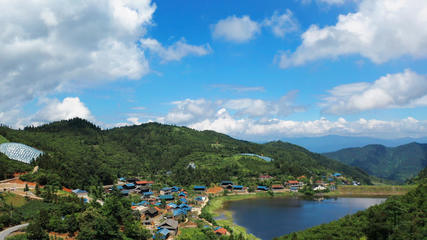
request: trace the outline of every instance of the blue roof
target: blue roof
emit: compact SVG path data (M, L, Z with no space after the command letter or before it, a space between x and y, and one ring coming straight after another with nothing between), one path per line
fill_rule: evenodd
M174 196L170 195L161 195L160 194L159 199L169 200L173 200L174 198Z
M177 192L182 188L175 186L174 186L171 188L172 192Z
M147 196L148 195L153 195L153 192L145 192L142 194Z
M119 185L117 187L118 190L122 190L123 188L123 186Z
M186 196L188 195L183 192L180 192L178 196Z
M173 216L186 215L187 213L185 210L181 209L176 209L174 210L173 211Z
M178 199L183 203L187 203L187 199L183 198Z
M294 186L291 186L290 189L293 190L298 190L298 187Z
M132 206L138 206L145 205L149 205L149 202L146 201L142 201L138 203L133 203L132 201Z
M170 187L165 187L160 190L165 191L169 191L173 189Z
M128 190L122 190L121 193L125 195L129 194L131 192Z
M260 190L268 190L268 187L264 186L257 186L257 189Z
M122 177L118 179L121 181L126 181L126 178Z
M215 231L222 228L223 227L219 226L213 229L215 229Z
M82 194L87 193L87 191L79 189L76 189L72 190L73 193L78 194Z
M125 184L127 187L134 187L136 185L133 183L129 183Z
M334 173L333 176L337 177L343 175L339 173Z
M204 186L194 186L194 190L204 190L207 188Z
M161 228L157 233L163 235L163 236L167 236L170 232L169 230L165 228Z
M191 207L184 203L180 204L178 207L181 209L185 209L190 210L191 208Z
M160 206L161 204L162 203L158 202L153 205L157 206Z
M200 196L199 196L194 199L197 201L203 201L203 198Z
M243 189L243 186L241 185L233 185L233 189Z
M174 203L169 203L168 206L172 208L178 208L178 205Z

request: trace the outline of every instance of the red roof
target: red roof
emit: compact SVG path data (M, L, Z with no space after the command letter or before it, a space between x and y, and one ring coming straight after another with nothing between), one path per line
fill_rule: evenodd
M63 187L63 191L65 191L71 193L72 191L72 190L65 187Z
M226 229L221 227L222 228L217 229L215 232L215 233L223 235L226 235L228 233Z
M297 178L298 179L302 179L307 177L303 175Z
M273 178L271 176L267 175L261 175L260 178Z
M284 186L279 184L275 184L277 185L272 185L272 188L275 189L280 189L284 188Z
M147 181L143 180L145 181L136 181L135 183L138 185L148 184L152 184L155 182L151 181Z
M288 183L291 184L297 184L300 183L296 180L289 180Z

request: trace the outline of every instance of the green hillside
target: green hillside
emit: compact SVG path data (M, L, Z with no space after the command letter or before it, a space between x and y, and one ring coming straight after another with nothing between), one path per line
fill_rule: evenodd
M307 175L312 176L324 176L338 171L347 177L366 183L370 183L370 177L361 170L327 158L292 144L280 142L273 142L265 144L258 144L234 139L226 135L210 131L197 131L189 128L151 123L140 125L103 130L87 121L79 119L56 122L39 127L29 127L22 130L15 130L5 127L0 127L0 134L4 136L11 141L23 143L41 150L46 153L36 161L42 170L31 180L37 180L43 184L60 184L70 187L82 187L101 184L112 184L118 176L142 176L165 183L185 185L196 184L208 184L226 179L237 178L242 184L257 178L262 174L269 174L280 180L285 180L293 176ZM255 157L241 156L240 153L254 153L274 158L270 163ZM189 167L193 163L196 168Z
M353 215L349 215L336 221L327 224L323 224L306 230L290 234L276 239L277 240L340 240L344 239L349 240L363 240L409 239L425 239L427 233L427 229L426 225L427 219L426 211L427 207L427 178L421 174L417 177L419 180L419 184L417 188L402 196L392 197L388 198L384 203L370 207ZM422 172L424 175L427 171L425 168Z
M3 143L5 143L9 141L4 137L1 135L0 136L0 144Z
M17 161L9 159L5 154L0 153L0 180L6 179L12 177L15 172L23 172L31 170L33 167L27 164Z
M380 145L370 145L360 148L348 148L335 152L323 154L326 156L350 165L358 167L364 170L368 173L375 176L399 182L403 182L417 175L417 173L427 166L427 144L412 143L391 148Z

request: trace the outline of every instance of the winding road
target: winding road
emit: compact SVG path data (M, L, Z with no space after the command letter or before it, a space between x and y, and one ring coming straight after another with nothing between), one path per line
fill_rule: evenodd
M0 240L5 240L6 238L7 237L12 233L25 228L30 224L26 223L25 224L17 225L6 229L0 232Z

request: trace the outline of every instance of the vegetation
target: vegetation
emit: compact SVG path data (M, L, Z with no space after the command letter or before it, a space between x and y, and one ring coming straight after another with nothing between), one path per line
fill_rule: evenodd
M1 135L0 136L0 144L8 142L8 140L4 137Z
M9 159L7 156L2 153L0 153L0 180L1 180L13 177L14 172L23 172L28 171L32 169L32 166L29 165L21 162Z
M360 148L348 148L335 152L323 154L326 156L333 159L338 160L344 163L361 168L370 174L378 177L387 179L402 183L411 178L417 175L417 173L427 166L427 144L412 143L391 148L380 145L370 145Z
M258 144L237 140L222 134L211 131L198 131L184 127L180 127L151 123L140 125L103 130L87 121L76 118L71 120L56 122L38 127L28 127L23 130L15 130L5 127L0 127L0 134L11 141L23 143L45 151L44 155L38 158L34 164L39 165L42 170L33 176L25 176L24 179L37 181L41 184L58 184L73 188L86 188L103 184L112 184L118 176L143 176L167 184L176 184L186 186L194 184L208 184L226 179L236 178L243 184L256 178L262 174L268 174L282 180L302 175L314 176L330 174L334 172L340 172L348 177L364 183L370 183L371 179L366 173L356 167L351 167L318 154L312 153L305 149L291 144L278 141L265 144ZM267 162L256 157L241 156L240 153L255 153L273 158L272 162Z
M317 240L322 239L347 239L351 240L368 239L383 240L396 239L424 239L427 234L427 216L425 211L427 208L427 179L423 178L415 189L402 196L396 196L388 198L383 204L373 206L364 211L360 211L353 215L349 215L336 221L327 224L323 224L303 231L294 233L276 239L278 240L297 240L302 239L306 240L315 239Z

